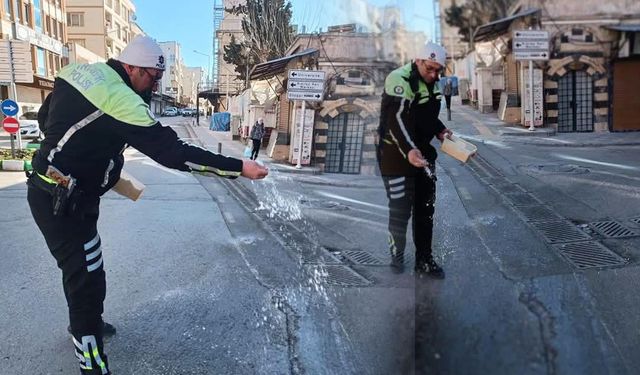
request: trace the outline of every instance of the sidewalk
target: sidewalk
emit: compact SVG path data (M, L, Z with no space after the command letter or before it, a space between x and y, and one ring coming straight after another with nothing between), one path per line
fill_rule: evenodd
M526 128L519 125L508 124L498 119L497 113L482 113L469 106L460 104L459 101L452 103L452 121L446 121L446 110L442 109L440 117L444 124L455 132L479 141L500 141L506 143L517 143L543 146L586 147L625 146L640 145L640 132L582 133L556 133L553 128L538 128L534 131L530 131Z

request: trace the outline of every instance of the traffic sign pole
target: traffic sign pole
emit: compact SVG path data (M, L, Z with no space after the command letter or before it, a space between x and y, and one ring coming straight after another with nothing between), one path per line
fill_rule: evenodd
M11 79L10 83L13 97L17 104L17 92L14 74L13 49L13 47L11 43L9 43L9 51L10 63ZM18 149L22 149L22 144L20 130L18 130L17 135ZM13 148L13 142L12 144L12 150Z
M530 59L528 63L529 67L529 81L530 95L529 99L530 109L530 124L529 131L535 131L534 118L534 95L533 68L533 61L531 60Z
M299 149L296 167L294 168L299 169L301 169L301 161L303 152L302 151L304 134L304 130L305 124L304 124L306 116L306 102L304 99L302 102L301 120L300 131L298 149Z

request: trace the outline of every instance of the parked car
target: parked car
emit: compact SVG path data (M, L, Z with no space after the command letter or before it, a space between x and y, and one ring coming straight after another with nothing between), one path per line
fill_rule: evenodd
M184 110L183 108L182 114L184 117L188 117L195 116L196 114L196 110L192 108L185 108Z
M23 113L18 120L20 124L20 133L22 137L27 138L40 138L41 134L37 120L38 114L35 110Z
M178 114L177 110L174 108L167 108L162 112L161 116L167 116L171 117L179 115Z

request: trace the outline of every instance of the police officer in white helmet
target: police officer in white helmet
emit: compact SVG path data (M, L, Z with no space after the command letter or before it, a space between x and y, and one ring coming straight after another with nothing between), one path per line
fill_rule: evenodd
M414 269L417 275L426 274L435 278L444 278L444 271L435 260L432 253L432 238L436 183L435 170L436 150L430 143L434 136L442 141L453 133L438 119L442 94L441 96L437 82L446 60L446 50L440 45L428 41L413 61L393 71L387 76L381 105L380 123L379 128L378 161L389 201L389 244L392 271L399 273L404 272L404 255L408 222L413 212L413 233L416 253Z
M152 92L164 74L165 62L161 48L152 38L139 36L131 41L117 59L109 59L106 63L84 64L69 64L58 73L53 91L46 99L39 112L38 118L45 137L32 162L34 172L29 175L27 197L31 212L62 274L63 287L68 307L72 347L78 360L81 374L107 375L111 373L103 342L104 338L115 333L115 328L102 319L106 287L104 260L102 254L102 242L97 226L101 196L111 189L120 180L124 159L123 152L130 145L165 167L186 171L196 170L215 174L227 178L245 177L251 179L262 179L268 174L268 170L254 161L237 159L213 153L180 140L172 127L162 126L149 109ZM140 369L129 369L132 374Z

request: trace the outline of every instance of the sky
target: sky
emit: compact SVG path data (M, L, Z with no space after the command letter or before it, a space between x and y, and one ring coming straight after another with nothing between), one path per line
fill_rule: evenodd
M180 44L184 62L187 66L199 66L208 71L212 59L213 15L214 0L183 0L178 2L174 0L133 0L136 7L137 24L150 36L159 41L176 41ZM375 6L395 6L401 8L406 27L410 30L424 32L428 36L433 36L433 6L430 0L291 0L293 12L293 24L306 25L308 32L316 31L320 28L326 31L327 26L355 22L367 24L366 3Z

